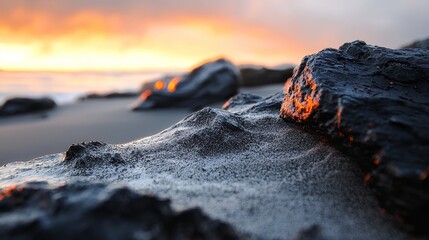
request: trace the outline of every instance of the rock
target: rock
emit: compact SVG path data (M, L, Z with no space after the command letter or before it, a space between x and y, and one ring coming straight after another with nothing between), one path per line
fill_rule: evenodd
M171 199L171 208L181 212L185 209L198 207L210 218L226 222L240 233L252 239L292 239L296 236L314 236L329 239L407 239L407 235L397 229L388 215L381 214L376 199L372 193L362 182L363 175L358 165L347 156L321 141L318 137L303 131L300 127L282 120L278 115L284 94L280 92L266 98L248 94L239 94L231 99L225 110L214 108L205 108L190 115L176 124L155 135L124 144L115 145L98 142L81 143L70 147L65 154L45 156L28 162L12 163L0 168L0 187L36 180L48 181L51 186L74 183L74 181L103 182L109 189L118 184L124 184L133 191L151 193L163 199ZM62 217L67 219L69 212L61 211L52 220L52 224ZM129 212L143 212L134 205L125 202ZM80 206L79 199L88 200L91 196L77 194L74 198ZM84 225L97 224L97 220L82 218ZM315 224L324 231L311 231L306 228ZM94 193L95 200L106 195ZM8 222L3 218L0 213L0 221ZM116 154L121 156L116 164Z
M146 90L155 91L167 88L170 81L175 78L180 78L184 76L180 74L172 75L174 74L168 74L158 78L144 82L140 90L140 93L142 93L146 91Z
M3 239L239 239L238 235L233 228L222 222L208 218L200 209L190 209L177 212L171 208L169 200L164 200L152 195L143 195L124 187L114 187L101 184L88 184L77 182L59 186L52 186L44 182L31 182L22 185L12 186L0 192L0 234Z
M237 93L240 76L237 68L233 64L223 58L215 61L203 64L181 78L177 77L172 79L166 86L157 90L147 90L142 93L138 102L134 105L133 110L142 110L155 108L176 107L180 107L199 108L211 103L222 101L226 100Z
M268 68L260 66L256 66L252 67L246 66L240 68L241 76L240 86L258 86L279 83L285 83L287 79L291 77L293 73L294 66L290 65L286 65L279 68Z
M105 151L107 147L107 143L94 141L92 142L78 144L74 144L70 146L65 155L64 162L67 164L72 165L78 174L89 174L92 172L88 170L96 166L100 166L111 165L112 167L126 163L119 152L111 152Z
M429 38L427 39L416 41L401 48L419 48L429 50Z
M227 101L227 102L224 103L223 108L225 110L238 107L239 108L245 105L255 104L260 102L264 99L263 98L257 95L250 93L240 93ZM283 93L280 94L283 96Z
M234 113L240 113L244 111L249 114L252 113L256 114L271 113L269 114L277 113L281 106L284 96L284 92L279 92L266 98L262 98L256 95L247 93L242 93L232 98L223 105L223 109L227 110Z
M101 94L95 93L91 93L79 98L81 100L102 99L110 99L127 98L131 98L139 96L139 93L137 92L109 92L111 93Z
M49 98L11 98L13 99L6 100L4 104L0 108L0 116L8 116L29 113L37 112L41 111L50 110L57 106L53 100Z
M360 40L350 43L346 43L338 49L326 49L316 54L305 57L292 79L286 86L286 92L281 111L281 117L304 126L327 137L333 145L340 147L357 159L367 173L365 180L374 191L381 203L381 209L392 214L410 230L427 234L429 227L429 167L429 90L429 55L427 51L419 49L410 49L394 50L368 45Z

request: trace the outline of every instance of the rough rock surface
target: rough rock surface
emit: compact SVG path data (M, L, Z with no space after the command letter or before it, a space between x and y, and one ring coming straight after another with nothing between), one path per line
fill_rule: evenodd
M305 57L291 81L287 83L285 96L281 111L281 117L299 123L328 137L334 145L340 146L357 159L368 173L364 180L374 189L376 194L381 201L383 210L393 214L398 221L406 223L406 227L414 231L427 233L429 228L429 106L429 52L421 49L410 49L394 50L368 45L361 41L343 44L339 49L326 49L316 54Z
M240 68L241 78L240 82L240 86L258 86L270 84L281 83L285 83L287 79L291 77L293 73L294 66L286 66L282 68L277 68L255 67L244 67Z
M24 185L12 186L0 192L0 233L1 239L113 239L235 239L239 237L232 228L226 224L209 218L202 213L200 209L190 209L180 212L176 212L172 209L168 200L162 200L154 196L140 194L125 187L109 186L102 184L86 184L78 182L59 186L51 186L44 182L30 182Z
M66 153L47 156L24 163L12 163L0 168L0 187L32 180L46 181L53 185L66 183L77 180L90 182L99 181L109 184L123 184L137 192L152 193L164 199L171 199L173 209L179 212L190 208L199 207L211 218L227 222L239 232L256 239L305 239L311 238L342 239L405 239L406 235L397 229L389 215L382 214L375 198L362 181L363 175L356 163L344 155L294 124L283 121L278 115L283 97L282 92L267 98L262 98L249 94L242 94L235 97L224 107L228 110L206 108L192 114L173 126L155 135L122 145L113 145L95 142L72 145Z
M176 107L200 108L214 102L224 101L236 94L238 90L240 75L239 71L233 64L223 58L215 61L206 63L196 68L189 73L180 78L173 78L168 84L157 90L147 90L142 93L138 102L134 105L133 110L142 110L155 108Z
M11 98L13 99L6 100L4 104L0 107L0 116L7 116L21 114L41 111L50 110L56 107L57 105L56 104L52 99L48 98L38 98L40 99L32 98Z
M429 37L428 39L420 40L407 45L402 48L419 48L429 50Z

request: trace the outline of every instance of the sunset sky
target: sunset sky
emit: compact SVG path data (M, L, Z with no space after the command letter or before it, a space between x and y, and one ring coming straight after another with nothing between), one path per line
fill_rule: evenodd
M415 40L429 37L429 0L423 0L258 0L78 0L0 0L0 69L19 71L23 70L38 71L50 70L57 71L103 70L112 71L165 70L176 70L187 69L203 60L223 56L237 63L253 63L271 65L286 63L298 63L304 55L313 53L327 47L337 47L345 42L360 39L372 44L395 48Z

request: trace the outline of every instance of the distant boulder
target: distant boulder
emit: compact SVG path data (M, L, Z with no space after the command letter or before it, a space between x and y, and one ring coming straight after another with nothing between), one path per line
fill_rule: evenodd
M109 99L128 98L136 97L140 94L137 92L109 92L111 93L101 94L95 93L91 93L79 98L81 100L100 99Z
M6 101L0 108L0 116L8 116L20 114L36 112L40 111L49 110L55 108L57 105L52 99L48 98L11 98L13 99L6 100Z
M419 48L429 50L429 38L427 39L416 41L410 44L404 46L401 48Z
M179 74L176 75L172 74L168 74L161 77L151 80L144 82L140 90L140 93L142 93L146 91L146 90L155 91L160 90L166 88L171 80L177 77L183 77Z
M272 84L281 83L285 83L288 78L292 77L294 66L292 65L282 65L282 66L271 68L260 66L244 66L240 67L241 79L240 86L258 86Z
M240 72L232 63L224 59L214 61L203 64L182 77L176 77L160 82L159 85L152 89L146 89L141 95L137 103L134 105L133 110L141 110L157 108L176 107L184 107L197 108L205 106L208 104L226 100L238 92L240 77Z

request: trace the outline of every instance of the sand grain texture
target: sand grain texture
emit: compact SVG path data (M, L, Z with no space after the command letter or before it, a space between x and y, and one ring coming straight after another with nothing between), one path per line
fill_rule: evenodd
M363 185L363 174L352 160L295 125L283 121L278 115L283 96L281 92L267 98L262 98L251 94L239 95L227 105L227 110L205 108L188 116L176 124L155 135L125 144L113 145L95 142L75 145L67 153L47 156L24 163L13 163L0 168L0 187L32 180L42 180L54 184L66 183L77 179L93 182L101 181L110 184L124 184L141 193L153 193L160 197L171 199L173 207L178 211L197 206L212 218L219 219L230 224L239 231L259 239L290 239L308 229L316 228L320 232L316 236L328 239L403 239L407 237L397 229L389 217L380 213L377 202L370 191Z

